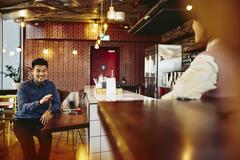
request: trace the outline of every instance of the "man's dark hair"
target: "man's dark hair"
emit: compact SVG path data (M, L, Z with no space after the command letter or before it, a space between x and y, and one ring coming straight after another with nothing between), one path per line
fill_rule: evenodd
M32 61L32 68L33 68L37 65L45 65L48 69L48 63L45 59L41 58L38 58Z

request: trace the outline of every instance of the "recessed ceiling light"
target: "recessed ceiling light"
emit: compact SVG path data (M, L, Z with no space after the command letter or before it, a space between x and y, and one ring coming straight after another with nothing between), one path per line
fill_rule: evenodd
M127 29L130 28L126 25L125 24L124 29Z
M193 7L192 5L187 5L186 8L187 11L191 11Z
M150 17L151 16L147 15L143 18L146 20L150 18Z

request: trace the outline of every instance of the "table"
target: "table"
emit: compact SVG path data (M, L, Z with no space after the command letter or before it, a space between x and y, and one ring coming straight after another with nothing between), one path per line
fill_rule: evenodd
M239 150L240 146L240 99L231 100L223 99L211 102L191 101L187 102L159 100L130 102L131 101L111 102L99 102L99 114L107 136L112 147L115 159L120 160L144 160L148 159L153 160L165 159L170 160L176 160L180 159L187 160L211 160L215 159L228 160L240 159L240 154Z
M76 129L85 128L89 127L89 123L88 118L86 112L82 112L81 114L77 115L70 115L66 113L61 112L61 113L56 114L52 119L50 119L48 123L43 127L42 132L43 133L48 133L64 131Z

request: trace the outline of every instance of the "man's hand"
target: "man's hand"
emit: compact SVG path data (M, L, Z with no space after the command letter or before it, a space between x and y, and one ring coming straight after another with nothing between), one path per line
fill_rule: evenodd
M52 94L48 94L42 98L39 102L41 104L49 103L49 102L52 98Z
M41 123L44 125L45 125L49 122L48 121L54 116L52 115L51 114L48 110L44 112L44 113L40 119Z

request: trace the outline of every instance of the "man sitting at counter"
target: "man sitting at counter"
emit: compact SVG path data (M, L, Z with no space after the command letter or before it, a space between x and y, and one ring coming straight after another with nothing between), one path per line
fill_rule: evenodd
M195 42L198 43L203 42L207 40L210 40L207 45L206 51L199 54L194 60L191 64L189 68L185 71L181 78L178 79L172 91L162 97L162 99L174 99L178 98L193 99L200 99L203 94L213 98L220 97L227 97L231 96L231 92L230 87L226 86L228 85L227 81L227 77L232 77L233 71L227 68L232 66L230 57L225 56L227 51L226 50L218 39L212 39L212 38L203 25L199 20L193 20L192 27L195 33ZM229 66L224 66L227 64Z

